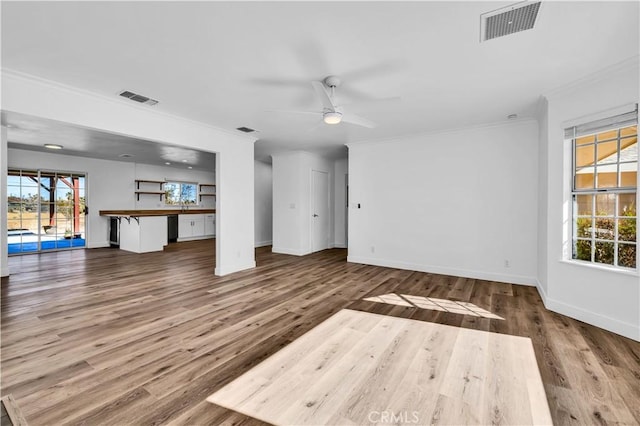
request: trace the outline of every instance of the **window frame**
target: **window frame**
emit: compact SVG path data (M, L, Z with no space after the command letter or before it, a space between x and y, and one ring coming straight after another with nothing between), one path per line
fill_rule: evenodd
M164 183L165 193L164 202L165 206L175 206L194 205L198 205L198 182L192 182L172 180L168 180ZM178 185L178 193L179 195L177 203L169 203L170 197L168 196L168 192L167 185L171 185L169 184ZM185 202L183 199L182 185L189 185L193 186L193 194L194 194L192 202Z
M635 136L621 136L621 131L635 124L621 123L612 128L599 130L590 133L576 135L575 129L573 137L569 138L571 151L571 186L570 190L571 208L571 247L570 260L579 263L606 267L621 271L638 272L638 242L637 231L635 241L620 240L619 225L621 219L635 219L637 230L639 217L637 212L638 198L638 187L637 180L640 175L640 162L638 158L634 161L621 161L622 144L621 140ZM578 162L578 147L584 147L592 145L594 150L593 175L593 188L577 188ZM598 165L598 151L600 143L608 143L616 141L616 161ZM598 167L610 167L615 164L616 182L616 187L599 187L598 177ZM619 265L619 252L620 244L632 245L636 247L635 267ZM615 194L613 215L602 216L597 214L598 195L606 195ZM635 216L622 216L620 209L620 196L624 194L636 194L634 204L636 208ZM636 186L622 186L621 164L636 164ZM613 264L596 261L596 248L598 243L613 244ZM599 218L613 220L613 239L598 238L598 231L597 222ZM578 196L586 196L591 197L591 211L589 215L580 215L578 208ZM590 245L590 260L581 259L577 258L577 247L578 241L588 241ZM578 220L587 218L591 221L589 237L578 236ZM598 140L597 135L606 132L616 130L616 138ZM578 145L578 139L594 135L593 142ZM637 121L636 123L635 144L639 144L638 140Z

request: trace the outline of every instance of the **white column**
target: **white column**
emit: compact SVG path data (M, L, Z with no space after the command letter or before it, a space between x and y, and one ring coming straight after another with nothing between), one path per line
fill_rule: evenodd
M255 267L254 226L254 171L253 146L239 145L235 151L216 153L216 261L215 274L220 276ZM234 190L235 185L239 190Z
M9 275L8 260L7 231L7 216L8 212L7 201L7 179L8 167L7 128L3 126L1 128L0 155L0 225L0 276L4 277Z

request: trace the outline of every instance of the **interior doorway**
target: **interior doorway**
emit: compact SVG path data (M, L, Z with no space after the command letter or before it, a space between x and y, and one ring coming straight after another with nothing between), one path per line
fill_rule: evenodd
M56 171L10 169L8 173L7 186L7 202L8 206L7 221L7 242L9 255L55 250L82 248L86 247L86 225L85 216L87 212L86 174Z
M327 172L312 170L312 253L329 248L329 176Z
M344 229L345 235L345 246L348 247L349 223L349 175L345 173L345 207L344 205L345 213L345 231Z

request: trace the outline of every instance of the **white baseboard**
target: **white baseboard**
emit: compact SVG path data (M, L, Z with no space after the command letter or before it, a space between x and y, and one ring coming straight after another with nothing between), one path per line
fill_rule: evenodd
M311 252L303 250L278 247L274 246L272 250L273 253L284 254L300 256L303 256L311 253Z
M216 267L213 273L217 276L222 276L241 271L254 268L256 267L256 262L255 261L245 264L241 264L228 266Z
M535 286L537 281L535 277L505 274L491 273L480 271L476 271L453 268L426 265L390 260L351 256L347 256L347 261L353 263L357 263L373 265L400 269L439 274L492 281L531 286Z
M203 236L189 237L177 238L177 242L194 241L198 240L211 239L215 238L215 235L205 235Z
M346 244L342 243L333 243L330 248L348 248Z
M546 292L542 286L538 279L536 279L536 288L546 308L548 309L547 304L547 296Z
M628 323L571 305L548 297L548 296L538 281L536 286L542 300L546 309L612 332L636 341L640 341L640 325Z
M0 277L6 277L10 275L9 268L7 267L2 267L0 270Z
M271 245L272 245L272 240L267 240L269 241L255 242L255 248L268 246Z
M107 241L103 241L99 242L87 242L87 248L92 248L90 249L97 248L106 248L110 247L110 243Z

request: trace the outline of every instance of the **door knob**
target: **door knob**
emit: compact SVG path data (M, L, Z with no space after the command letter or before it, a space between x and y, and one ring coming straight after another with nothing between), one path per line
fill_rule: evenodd
M315 214L313 214L313 217L319 217L319 215Z

